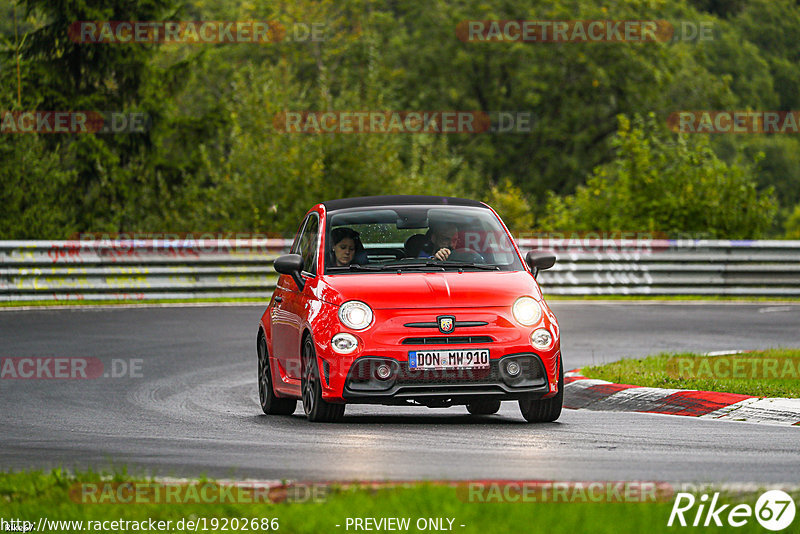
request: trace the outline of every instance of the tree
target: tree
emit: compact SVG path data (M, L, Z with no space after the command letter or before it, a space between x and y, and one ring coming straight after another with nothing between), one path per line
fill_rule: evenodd
M0 185L0 205L2 209L0 220L0 235L6 238L49 239L68 235L78 229L75 223L75 205L70 205L68 192L75 179L75 172L63 169L59 155L48 150L41 138L34 135L21 134L12 136L0 135ZM68 200L59 203L59 198Z
M602 5L586 0L482 2L478 0L379 2L375 0L298 0L291 2L227 2L223 0L108 0L0 0L0 83L0 109L16 109L16 43L12 21L16 2L25 7L19 21L23 110L86 109L147 112L153 120L147 133L131 135L48 135L34 141L10 137L0 142L10 161L39 159L60 177L58 194L44 186L18 206L44 214L63 209L58 227L90 231L158 231L251 230L290 231L303 210L321 198L389 192L444 193L489 200L519 215L518 227L528 226L528 212L541 213L549 193L551 211L546 222L573 215L577 189L597 172L621 174L617 115L644 116L651 112L663 122L671 112L682 110L797 109L800 102L800 10L793 0L679 0L672 2L633 0ZM510 134L400 135L281 135L271 127L272 115L285 110L437 110L518 111L533 114L532 130ZM783 222L800 198L797 139L777 136L717 136L710 141L719 162L706 153L707 142L697 136L680 140L665 132L647 130L647 157L686 152L728 180L741 170L745 191L753 180L758 198L773 185L782 205L771 232L783 232ZM464 20L667 20L711 24L713 40L663 43L586 43L462 42L456 29ZM83 44L70 41L68 27L77 20L279 20L289 31L284 41L265 44ZM697 226L691 206L672 201L686 185L676 179L674 196L665 185L661 201L640 194L629 202L649 201L648 212L667 228ZM295 24L323 23L324 41L294 40ZM739 224L720 218L708 220L717 236ZM32 182L6 169L4 188ZM624 208L641 224L648 222L634 207ZM553 195L571 195L560 202Z
M524 193L517 187L513 183L509 178L505 178L500 184L492 186L486 199L486 201L501 217L510 230L517 232L530 231L534 225L534 215L535 211L525 197Z
M800 204L795 206L795 207L792 213L788 217L785 225L786 233L785 237L788 239L800 239Z
M617 151L613 160L594 169L585 186L579 186L575 194L562 198L552 195L548 201L545 230L561 230L663 232L693 232L720 238L759 238L769 229L778 207L770 189L760 193L750 175L750 166L734 164L729 165L717 158L704 136L675 136L657 123L653 113L644 118L635 115L632 121L624 116L619 116L619 128L613 143Z

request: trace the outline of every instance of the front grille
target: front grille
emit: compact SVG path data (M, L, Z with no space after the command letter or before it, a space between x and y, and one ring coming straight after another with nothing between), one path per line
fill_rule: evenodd
M397 378L397 385L410 385L439 384L443 385L495 383L501 380L500 376L499 363L495 360L491 360L489 368L473 369L429 370L415 370L409 369L407 363L401 363L401 368Z
M494 386L502 384L511 387L533 387L546 385L545 371L539 358L533 354L520 354L506 356L500 360L490 360L489 368L475 369L428 369L422 370L410 369L407 362L401 362L393 359L368 356L355 361L347 377L347 389L354 393L366 394L370 392L379 393L393 391L406 391L435 386ZM510 358L519 363L522 371L515 377L507 376L505 370L501 368L501 362L507 362ZM392 369L392 377L388 380L377 379L376 366L389 364Z
M484 321L454 321L454 327L456 328L485 326L489 324L488 322ZM439 328L439 324L435 321L430 322L417 322L405 323L404 326L411 328Z
M496 383L504 381L501 374L499 360L490 360L490 367L480 369L414 370L408 368L408 363L400 363L400 371L397 377L397 385L439 384L444 385L473 384ZM531 380L537 380L544 378L544 371L538 359L531 357L515 358L522 368L519 376Z
M488 336L435 336L433 337L416 337L406 338L402 340L402 345L434 345L441 344L445 345L458 344L475 344L492 343L493 339Z

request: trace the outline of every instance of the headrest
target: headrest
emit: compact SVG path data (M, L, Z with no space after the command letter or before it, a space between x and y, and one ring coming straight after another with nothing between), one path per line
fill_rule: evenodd
M405 252L407 257L419 257L420 252L424 251L429 254L433 253L432 248L433 248L432 244L427 236L423 234L416 234L411 236L405 241L404 246Z

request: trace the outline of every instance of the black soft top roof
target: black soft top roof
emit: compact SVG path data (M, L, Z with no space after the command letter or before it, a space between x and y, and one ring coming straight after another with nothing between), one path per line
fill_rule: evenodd
M331 200L322 202L328 212L342 209L362 207L372 207L405 205L446 205L465 206L487 208L486 205L478 201L453 197L437 196L415 195L385 195L381 196L375 196L359 197Z

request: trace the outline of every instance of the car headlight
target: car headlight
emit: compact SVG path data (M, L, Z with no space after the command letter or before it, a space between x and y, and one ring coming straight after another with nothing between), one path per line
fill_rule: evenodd
M512 312L515 319L521 324L527 326L531 326L535 324L540 320L542 313L541 308L537 301L532 298L527 296L523 296L516 300L512 307Z
M546 329L541 328L536 330L532 333L530 337L531 343L533 347L538 349L543 350L550 348L553 342L553 338L550 332Z
M365 303L358 301L349 301L340 306L338 314L339 318L342 323L349 328L356 330L361 330L366 328L371 324L373 317L373 313L370 307Z
M356 337L348 333L339 333L333 336L331 344L334 351L341 354L347 354L353 352L358 347L358 341Z

